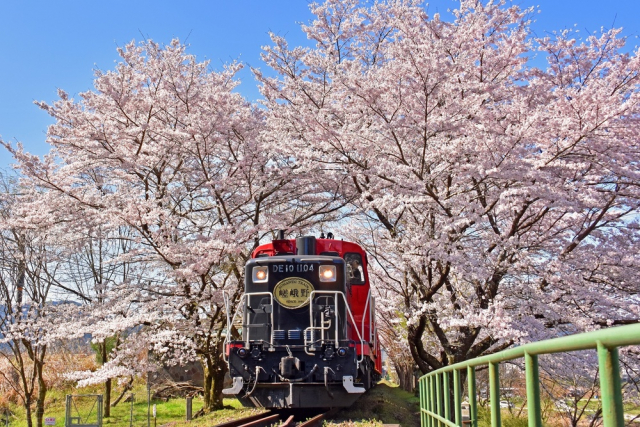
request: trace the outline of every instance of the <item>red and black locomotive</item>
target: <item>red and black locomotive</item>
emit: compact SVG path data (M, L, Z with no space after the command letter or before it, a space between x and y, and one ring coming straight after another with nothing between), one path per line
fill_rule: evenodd
M331 235L317 239L311 235L289 240L280 233L279 239L258 247L245 267L245 292L236 313L230 318L225 352L233 385L222 393L236 396L246 406L278 408L333 407L350 406L361 394L372 387L381 376L381 355L375 327L375 308L368 277L366 254L358 244L333 239Z

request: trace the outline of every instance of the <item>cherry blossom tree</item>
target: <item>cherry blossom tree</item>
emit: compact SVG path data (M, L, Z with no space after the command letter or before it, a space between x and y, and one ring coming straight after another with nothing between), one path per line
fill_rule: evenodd
M23 184L38 198L23 198L21 215L29 224L46 229L65 227L74 236L92 236L100 227L110 233L127 229L128 248L112 260L145 267L135 278L120 278L96 298L91 298L91 312L69 306L57 308L61 316L70 319L60 331L90 332L97 343L136 326L144 326L134 338L122 341L113 357L96 372L76 375L82 385L151 370L149 363L138 360L142 349L152 350L155 358L170 364L198 358L204 367L205 410L222 407L221 390L226 367L221 356L225 321L223 291L228 292L233 303L242 291L243 265L261 238L276 229L300 230L339 214L340 196L326 196L326 188L297 173L295 162L266 150L261 135L265 115L234 92L237 82L233 77L241 66L233 63L220 72L210 71L208 62L199 62L176 40L164 47L150 41L139 44L132 43L119 50L122 60L113 71L96 71L95 90L80 94L76 101L60 90L60 100L53 104L37 103L57 121L47 131L51 152L43 160L24 152L21 147L4 144L14 155L25 178Z
M365 245L375 263L373 274L384 297L379 305L383 312L401 311L407 321L408 345L422 373L509 346L517 342L638 321L638 177L638 76L640 61L637 52L624 54L625 40L614 29L579 40L568 31L535 40L529 32L529 11L501 1L462 0L450 23L435 14L430 17L421 3L414 1L386 1L369 4L353 0L332 0L310 6L317 19L303 29L316 44L313 48L289 47L284 37L272 36L273 44L264 49L264 60L276 73L275 78L256 70L268 111L268 132L279 137L282 156L296 158L302 170L319 177L344 176L346 185L341 188L357 216L349 226L351 236ZM529 62L534 55L546 57L547 67L537 68Z
M113 308L110 299L115 298L119 299L135 290L145 278L143 264L127 260L133 244L129 230L125 227L109 230L100 225L95 227L85 228L71 232L67 228L64 239L58 239L58 243L66 239L64 258L60 268L62 272L52 291L59 302L72 300L69 311L92 311L105 306ZM77 316L62 317L59 329L65 333L55 335L61 340L68 336L69 326L77 330L73 335L81 333L91 333L93 338L91 345L95 352L98 363L102 366L109 361L112 354L117 352L125 338L122 330L116 329L114 335L103 337L100 330L90 330L86 327L81 327L74 321L72 325L67 325L68 321ZM104 382L104 417L110 417L112 383L112 378L108 377ZM118 291L118 295L114 295L114 291ZM83 335L77 338L84 339Z
M601 394L596 351L582 351L572 353L545 356L541 361L541 381L543 400L549 400L553 405L551 409L569 425L573 426L584 425L586 419L590 427L602 424L602 407L601 402L598 398Z
M47 306L48 296L57 274L58 257L54 247L50 245L46 236L12 224L19 189L15 179L3 174L0 177L0 360L5 368L0 371L0 375L20 399L26 413L26 420L29 427L34 425L34 408L35 410L35 426L42 427L44 420L45 399L48 391L45 375L48 344L42 339L51 329Z

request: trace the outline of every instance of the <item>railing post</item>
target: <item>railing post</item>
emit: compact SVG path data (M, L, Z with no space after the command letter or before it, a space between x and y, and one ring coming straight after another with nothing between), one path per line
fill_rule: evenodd
M454 402L455 424L461 427L462 423L461 400L460 373L458 369L454 369L453 373L454 393Z
M619 363L618 349L614 347L610 349L605 347L600 341L597 341L597 348L599 367L602 409L603 413L603 423L605 427L624 426L624 420Z
M439 373L435 375L436 387L436 399L437 415L442 416L443 414L443 390L442 377ZM443 426L443 425L439 420L436 425Z
M443 373L443 394L444 402L443 400L444 406L444 416L447 420L451 421L451 413L450 400L451 396L450 381L450 376L448 370Z
M478 423L477 416L477 399L476 388L475 367L471 366L467 367L468 379L468 389L469 405L470 427L477 427Z
M187 421L191 421L192 419L192 397L187 397L186 400L186 419Z
M427 397L426 404L426 408L429 412L433 411L432 405L433 406L432 383L432 377L431 374L428 378L427 376L427 381L425 385L427 389L427 394L426 392ZM427 426L430 427L434 427L434 421L430 414L427 414Z
M501 427L500 406L500 393L499 370L499 363L495 362L491 362L487 365L489 365L490 398L491 400L490 404L491 410L491 423L492 427Z
M419 387L420 409L421 427L427 427L426 418L426 414L423 412L426 408L425 402L426 400L426 391L424 385L426 378L423 376L419 378L418 387Z
M67 427L71 426L71 412L72 396L70 395L66 395L65 416L65 427Z
M430 410L430 404L432 396L430 394L430 377L426 377L425 380L424 386L425 392L425 408L426 410ZM429 415L425 413L425 418L427 427L432 427L432 421Z
M431 402L431 412L437 413L437 402L436 404L437 396L436 387L437 375L431 375L430 377L431 381L430 386L431 386L430 390ZM438 420L432 417L431 420L431 427L438 427L440 424Z
M530 355L529 353L525 353L526 388L527 400L528 423L529 427L542 427L540 397L539 376L538 359L537 355Z
M98 427L102 427L103 423L103 395L97 395L97 419L98 417L97 422Z

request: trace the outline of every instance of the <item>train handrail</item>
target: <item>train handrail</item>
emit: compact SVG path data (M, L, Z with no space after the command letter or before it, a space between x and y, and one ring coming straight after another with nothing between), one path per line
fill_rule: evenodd
M603 421L605 427L624 426L624 416L622 400L618 347L640 344L640 323L561 337L531 343L444 367L422 376L419 380L421 427L432 427L439 423L452 427L462 427L460 371L466 369L468 375L469 403L471 427L477 427L477 410L475 378L475 366L488 365L489 369L491 421L492 426L500 426L499 363L524 357L529 426L542 427L538 363L538 355L596 349L598 358ZM449 373L453 373L454 422L448 402L444 397L450 394Z
M364 309L362 315L361 325L362 335L363 337L365 334L365 317L366 319L365 313L367 313L367 309L369 308L369 302L371 298L371 288L369 288L366 300ZM368 341L371 342L371 314L369 309L369 322L370 328L369 332L370 332Z
M321 330L321 341L324 342L325 340L324 331L330 329L330 327L324 327L324 314L325 313L321 312L321 326L313 326L313 307L314 306L310 305L310 326L306 328L303 332L304 346L305 353L310 354L314 354L308 350L309 345L316 341L314 340L307 340L307 331L311 330L312 334L316 330ZM335 346L338 347L339 325L337 318L335 324L335 336L334 340L335 342ZM335 296L333 300L335 302ZM318 300L316 298L316 303Z
M250 293L245 293L244 296L256 296L265 295L269 296L271 308L270 317L271 333L269 334L269 338L270 348L273 348L273 327L274 323L273 312L274 314L273 305L273 301L274 297L272 292L252 292ZM249 329L251 328L246 328L247 330L245 344L246 347L249 347L250 343L250 336ZM245 298L245 308L244 312L245 320L248 315L248 310L247 310L249 298ZM243 329L245 329L245 325L250 325L243 321ZM245 321L248 322L248 319Z
M312 298L314 294L331 294L340 295L344 301L347 312L350 318L353 325L356 325L356 323L344 293L339 291L315 290L310 293L309 297L310 311L310 325L314 324L313 323L313 309ZM357 368L364 360L364 341L361 334L357 327L353 328L356 332L360 341L361 349L360 355L357 361ZM306 350L306 330L315 328L311 326L305 330L305 352ZM336 347L339 346L337 334L336 332L335 343ZM336 323L336 330L337 328L337 321Z
M229 315L230 307L230 298L226 291L222 291L223 298L223 302L225 307L226 321L227 319L226 327L226 331L225 338L223 342L223 360L227 363L226 354L226 349L229 341L228 338L231 332L232 323Z
M333 294L340 295L344 302L348 314L353 325L357 325L347 301L345 294L340 291L335 291L315 290L309 293L309 298L299 306L293 308L299 308L309 304L310 320L310 324L313 324L312 316L313 310L312 298L314 294ZM246 316L247 314L246 304L249 296L269 295L270 299L270 303L273 307L273 292L259 292L243 293L240 298L238 306L244 301L245 307L243 315ZM358 367L364 360L364 340L357 327L353 330L355 330L359 339L361 348L360 355L357 362ZM229 329L237 317L239 310L236 310L233 316L227 326L228 331L223 344L225 349L229 342ZM245 341L245 346L249 347L249 332L247 329L245 338L243 335L243 341ZM273 332L269 337L270 348L274 348L273 339ZM273 314L274 310L272 309L270 314L272 329L274 324ZM305 351L307 346L306 337L306 330L312 328L311 326L304 331ZM338 348L338 333L336 332L335 343ZM223 359L227 364L226 350L223 354ZM247 323L243 319L243 326ZM336 330L338 326L336 321Z
M268 295L270 298L270 305L273 307L273 293L271 292L254 292L250 293L243 293L240 297L238 305L239 306L244 302L245 306L243 313L243 317L247 315L246 305L248 301L248 297L253 296ZM230 322L228 320L227 327L227 332L223 344L223 348L226 349L226 347L229 343L230 329L240 310L239 309L234 312ZM245 346L249 347L249 328L246 328L246 341L243 335L243 341L245 341ZM272 309L270 314L271 328L273 329L274 320L273 317L273 308ZM273 348L273 332L269 336L269 340L270 348ZM228 362L225 350L223 353L223 359L227 364ZM246 323L246 319L243 319L243 330ZM227 310L227 319L229 318Z

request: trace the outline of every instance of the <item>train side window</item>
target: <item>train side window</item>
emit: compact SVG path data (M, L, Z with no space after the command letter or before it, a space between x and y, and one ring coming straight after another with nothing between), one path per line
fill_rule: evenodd
M360 254L356 253L346 253L344 257L347 273L347 282L354 285L365 284L365 279L362 258Z

